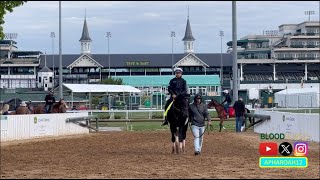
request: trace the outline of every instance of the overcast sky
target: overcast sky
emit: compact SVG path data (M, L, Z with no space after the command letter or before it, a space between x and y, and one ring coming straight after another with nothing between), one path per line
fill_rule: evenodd
M227 2L201 1L143 1L131 2L121 1L117 2L107 1L83 1L73 2L70 1L66 2L62 2L62 52L65 54L80 54L80 45L79 40L81 36L85 11L86 7L87 21L90 36L92 40L92 53L107 53L107 43L106 32L110 31L112 35L110 39L110 53L123 54L128 53L171 53L171 31L176 31L176 36L174 42L174 52L183 53L183 42L181 41L184 35L187 18L187 7L189 4L190 12L190 21L193 35L195 39L194 47L196 53L219 53L221 50L219 33L220 29L224 31L223 44L223 52L226 52L227 48L226 43L232 39L232 5L231 1ZM17 41L19 50L39 50L51 54L52 50L50 32L55 32L56 36L55 41L55 53L58 53L59 21L59 2L33 2L29 1L25 5L15 8L13 12L6 14L4 28L5 32L13 32L18 33ZM319 20L319 1L258 1L256 2L237 2L237 33L238 39L249 34L262 34L263 30L277 30L280 24L300 23L308 19L304 12L305 10L314 10L316 14L311 16L311 20Z

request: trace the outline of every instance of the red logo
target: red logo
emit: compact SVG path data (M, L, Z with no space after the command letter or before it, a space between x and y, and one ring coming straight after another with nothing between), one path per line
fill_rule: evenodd
M269 156L276 156L278 153L278 148L277 150L278 146L277 143L271 142L262 142L264 143L260 143L259 149L260 153L260 155Z

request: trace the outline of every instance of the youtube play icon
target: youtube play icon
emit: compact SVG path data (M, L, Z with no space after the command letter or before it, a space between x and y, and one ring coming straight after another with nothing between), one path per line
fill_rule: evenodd
M264 143L260 143L259 149L260 151L260 155L267 156L276 156L278 152L277 147L278 149L278 147L277 143L271 142L262 142Z

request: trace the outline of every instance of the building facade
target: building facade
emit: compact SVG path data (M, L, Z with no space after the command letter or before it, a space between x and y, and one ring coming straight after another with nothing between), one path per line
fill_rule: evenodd
M164 92L166 87L162 82L151 86L150 84L143 86L132 83L148 77L163 79L173 77L173 67L181 67L186 77L197 77L200 83L206 76L215 79L215 84L190 84L189 90L191 94L202 93L211 96L220 95L221 89L231 89L232 71L232 41L226 43L229 47L227 53L198 53L194 51L194 44L195 38L192 33L190 20L188 16L184 36L181 40L185 47L181 53L153 54L94 54L91 50L91 44L95 42L90 38L88 22L85 17L80 40L80 54L62 54L63 82L76 84L97 83L109 76L122 78L126 84L132 85L140 89L145 93L150 93L151 88L155 92L160 91ZM308 21L298 24L284 24L279 26L279 30L260 35L248 35L237 41L238 51L238 68L240 80L239 88L242 94L247 94L249 89L256 88L262 93L271 89L280 90L289 87L297 88L301 85L317 87L320 81L320 73L319 22ZM46 55L38 51L19 51L15 41L3 39L0 43L0 88L12 89L17 88L40 88L45 91L57 88L59 84L59 55ZM219 78L222 57L223 75ZM217 84L216 80L223 78L223 84ZM139 80L133 80L135 76Z

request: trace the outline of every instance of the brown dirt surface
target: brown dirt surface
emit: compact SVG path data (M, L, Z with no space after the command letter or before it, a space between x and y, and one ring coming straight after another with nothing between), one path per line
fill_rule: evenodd
M233 178L262 178L319 179L319 143L309 142L309 167L305 168L291 168L263 169L259 168L259 143L261 142L258 135L251 132L240 133L226 132L212 132L204 134L204 141L201 155L194 157L193 136L188 129L186 150L186 154L171 154L171 140L169 131L139 132L115 132L93 133L86 135L81 135L53 138L39 139L23 141L18 141L6 143L1 143L1 179L12 178L130 178Z

